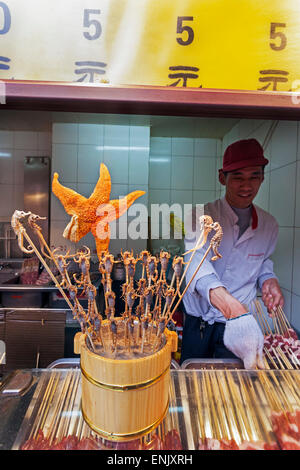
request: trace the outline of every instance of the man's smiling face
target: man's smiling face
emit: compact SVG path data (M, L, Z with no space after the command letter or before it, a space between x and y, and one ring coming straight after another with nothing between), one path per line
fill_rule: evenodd
M226 187L226 192L225 196L228 203L232 206L238 208L246 208L250 206L258 191L264 179L263 166L253 166L232 171L225 173L220 170L219 179L220 183Z

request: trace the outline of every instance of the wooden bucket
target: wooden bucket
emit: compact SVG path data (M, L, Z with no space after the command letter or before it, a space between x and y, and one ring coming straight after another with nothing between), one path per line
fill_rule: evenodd
M82 394L81 405L83 417L91 429L106 439L117 441L128 441L145 435L158 426L167 412L169 401L169 392L171 353L177 351L177 334L165 329L166 344L159 351L152 355L136 359L122 360L107 358L94 353L86 346L86 335L78 332L74 339L74 352L81 355Z

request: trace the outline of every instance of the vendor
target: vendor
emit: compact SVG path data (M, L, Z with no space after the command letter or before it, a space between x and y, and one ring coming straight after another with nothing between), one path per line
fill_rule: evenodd
M268 162L263 153L263 149L256 139L248 139L235 142L226 149L223 159L223 167L219 171L219 182L226 187L225 197L205 205L203 214L211 216L214 222L219 222L224 233L220 247L221 259L211 262L208 256L191 283L183 301L186 312L183 333L181 363L190 358L227 358L238 357L243 360L246 369L264 366L262 359L263 343L263 335L254 317L249 311L251 302L256 298L257 288L261 289L263 302L269 313L284 305L284 299L277 279L273 271L273 262L269 259L275 248L278 235L278 226L274 217L252 203L264 179L264 169ZM209 238L206 245L195 253L187 274L187 283L200 262L209 243ZM186 234L185 249L189 252L195 245L200 233L199 221L195 221L197 225L196 231ZM190 253L185 260L189 260Z

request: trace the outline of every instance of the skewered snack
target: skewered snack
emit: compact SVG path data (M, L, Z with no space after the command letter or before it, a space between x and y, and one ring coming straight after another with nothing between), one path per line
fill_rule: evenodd
M272 314L271 318L273 323L273 327L270 327L268 320L260 303L257 299L254 303L254 312L264 335L264 354L273 368L280 369L298 369L300 365L300 343L297 334L290 324L284 312L280 306Z
M43 247L42 252L47 254L46 258L53 261L61 276L60 283L55 277L45 260L32 242L21 222L20 218L32 215L16 211L13 217L16 234L22 233L20 249L24 238L29 242L29 246L36 254L66 301L81 326L81 333L76 334L74 340L74 352L81 355L82 389L82 398L81 403L83 418L94 431L104 437L113 440L130 440L133 435L144 435L159 424L167 412L171 354L177 350L177 334L167 328L177 308L189 286L211 249L216 253L216 249L220 241L220 231L216 225L206 228L210 231L215 227L217 236L213 238L194 273L181 294L180 287L190 264L189 260L182 275L182 267L174 273L170 286L165 275L168 256L164 253L159 258L142 251L140 258L135 258L132 253L126 252L122 254L126 275L126 281L121 288L126 307L119 317L115 317L114 294L112 290L111 274L113 269L114 257L106 251L99 254L99 268L104 289L105 309L102 314L98 311L95 299L95 291L90 278L90 249L72 254L68 252L64 255L56 249L51 251L41 234L36 223L31 225ZM138 392L140 412L136 412L136 420L131 420L128 414L131 407L128 400L136 403L132 389ZM140 259L143 264L143 278L146 282L139 282L137 289L134 282L136 264ZM71 261L77 263L81 270L81 277L70 276L68 270ZM88 295L88 308L84 309L79 300L79 288ZM112 414L93 404L108 401ZM160 448L161 444L156 439L155 448ZM172 287L177 277L176 289ZM151 411L143 405L146 401ZM38 216L32 216L33 220L38 220ZM134 304L138 303L137 312ZM176 298L178 302L173 306Z
M80 438L74 435L64 436L61 440L57 439L53 441L49 438L45 437L43 432L40 428L36 437L29 439L23 443L20 450L152 450L183 450L178 432L174 429L169 431L168 432L163 440L156 434L150 436L150 440L137 439L127 442L116 442L106 441L92 436Z
M146 251L141 252L140 256L135 258L132 253L125 251L122 255L126 273L126 281L122 287L125 309L120 318L115 318L115 294L112 290L111 274L115 260L112 254L102 251L99 260L99 269L102 276L102 282L104 289L106 319L98 312L96 302L96 290L90 280L90 262L91 252L87 247L72 254L68 251L65 255L57 248L51 251L41 234L41 230L38 224L39 217L33 214L16 211L13 217L12 225L22 236L20 248L24 249L23 236L28 240L30 249L37 253L49 275L54 281L72 310L75 318L79 321L82 331L87 334L92 350L98 354L121 358L136 357L152 354L164 345L164 333L174 314L189 284L181 295L180 288L189 265L189 261L183 273L184 260L180 257L176 257L173 262L174 275L170 286L166 278L166 271L170 256L168 252L162 252L157 258ZM61 279L59 283L55 276L37 249L33 244L21 222L24 216L31 220L30 226L38 237L44 253L59 272ZM216 255L216 250L221 240L221 233L219 224L210 222L207 226L207 231L216 230L205 256L211 248ZM143 265L143 274L136 288L134 282L136 265L140 260ZM68 271L71 260L78 265L81 272L79 277L75 274L71 277ZM80 289L88 298L88 308L85 312L78 299ZM68 208L74 195L68 189L66 198ZM109 178L102 167L100 178ZM64 290L68 290L69 298L65 294ZM177 299L176 307L172 306ZM176 281L176 288L172 286ZM138 308L134 309L137 302Z
M54 173L52 185L52 191L59 199L68 214L71 215L71 220L65 229L63 235L67 239L77 242L86 235L91 232L95 239L98 257L100 258L101 252L107 251L110 239L110 232L109 223L123 215L138 197L142 196L146 192L142 191L135 191L120 199L110 200L111 184L111 180L109 172L105 165L101 162L100 169L100 175L97 183L91 196L87 198L79 194L75 191L62 185L58 180L59 176L58 173Z
M272 412L271 419L272 423L274 432L282 450L300 450L300 410L296 410L295 412Z

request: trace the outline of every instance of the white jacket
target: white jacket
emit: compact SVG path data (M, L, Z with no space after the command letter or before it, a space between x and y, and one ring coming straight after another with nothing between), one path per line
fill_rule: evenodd
M224 197L204 206L204 214L212 217L214 222L219 222L224 232L219 249L222 258L212 262L210 260L214 252L210 252L188 289L183 299L185 309L188 314L199 317L211 324L216 321L225 322L225 318L220 311L212 306L209 299L209 290L222 285L238 300L244 304L249 304L256 297L257 287L261 287L261 283L268 278L275 278L273 270L273 263L269 258L276 246L278 234L278 225L275 218L257 206L254 206L257 216L257 227L252 229L253 223L238 240L239 229L237 216ZM186 274L186 282L187 284L200 262L211 238L216 232L212 231L205 246L196 252ZM197 225L196 232L187 232L185 240L185 251L193 249L200 234L198 220ZM200 285L202 277L213 274L212 281L200 296L196 289L196 283L200 278ZM190 213L185 225L190 228L192 213ZM185 262L189 259L191 254L185 256Z

